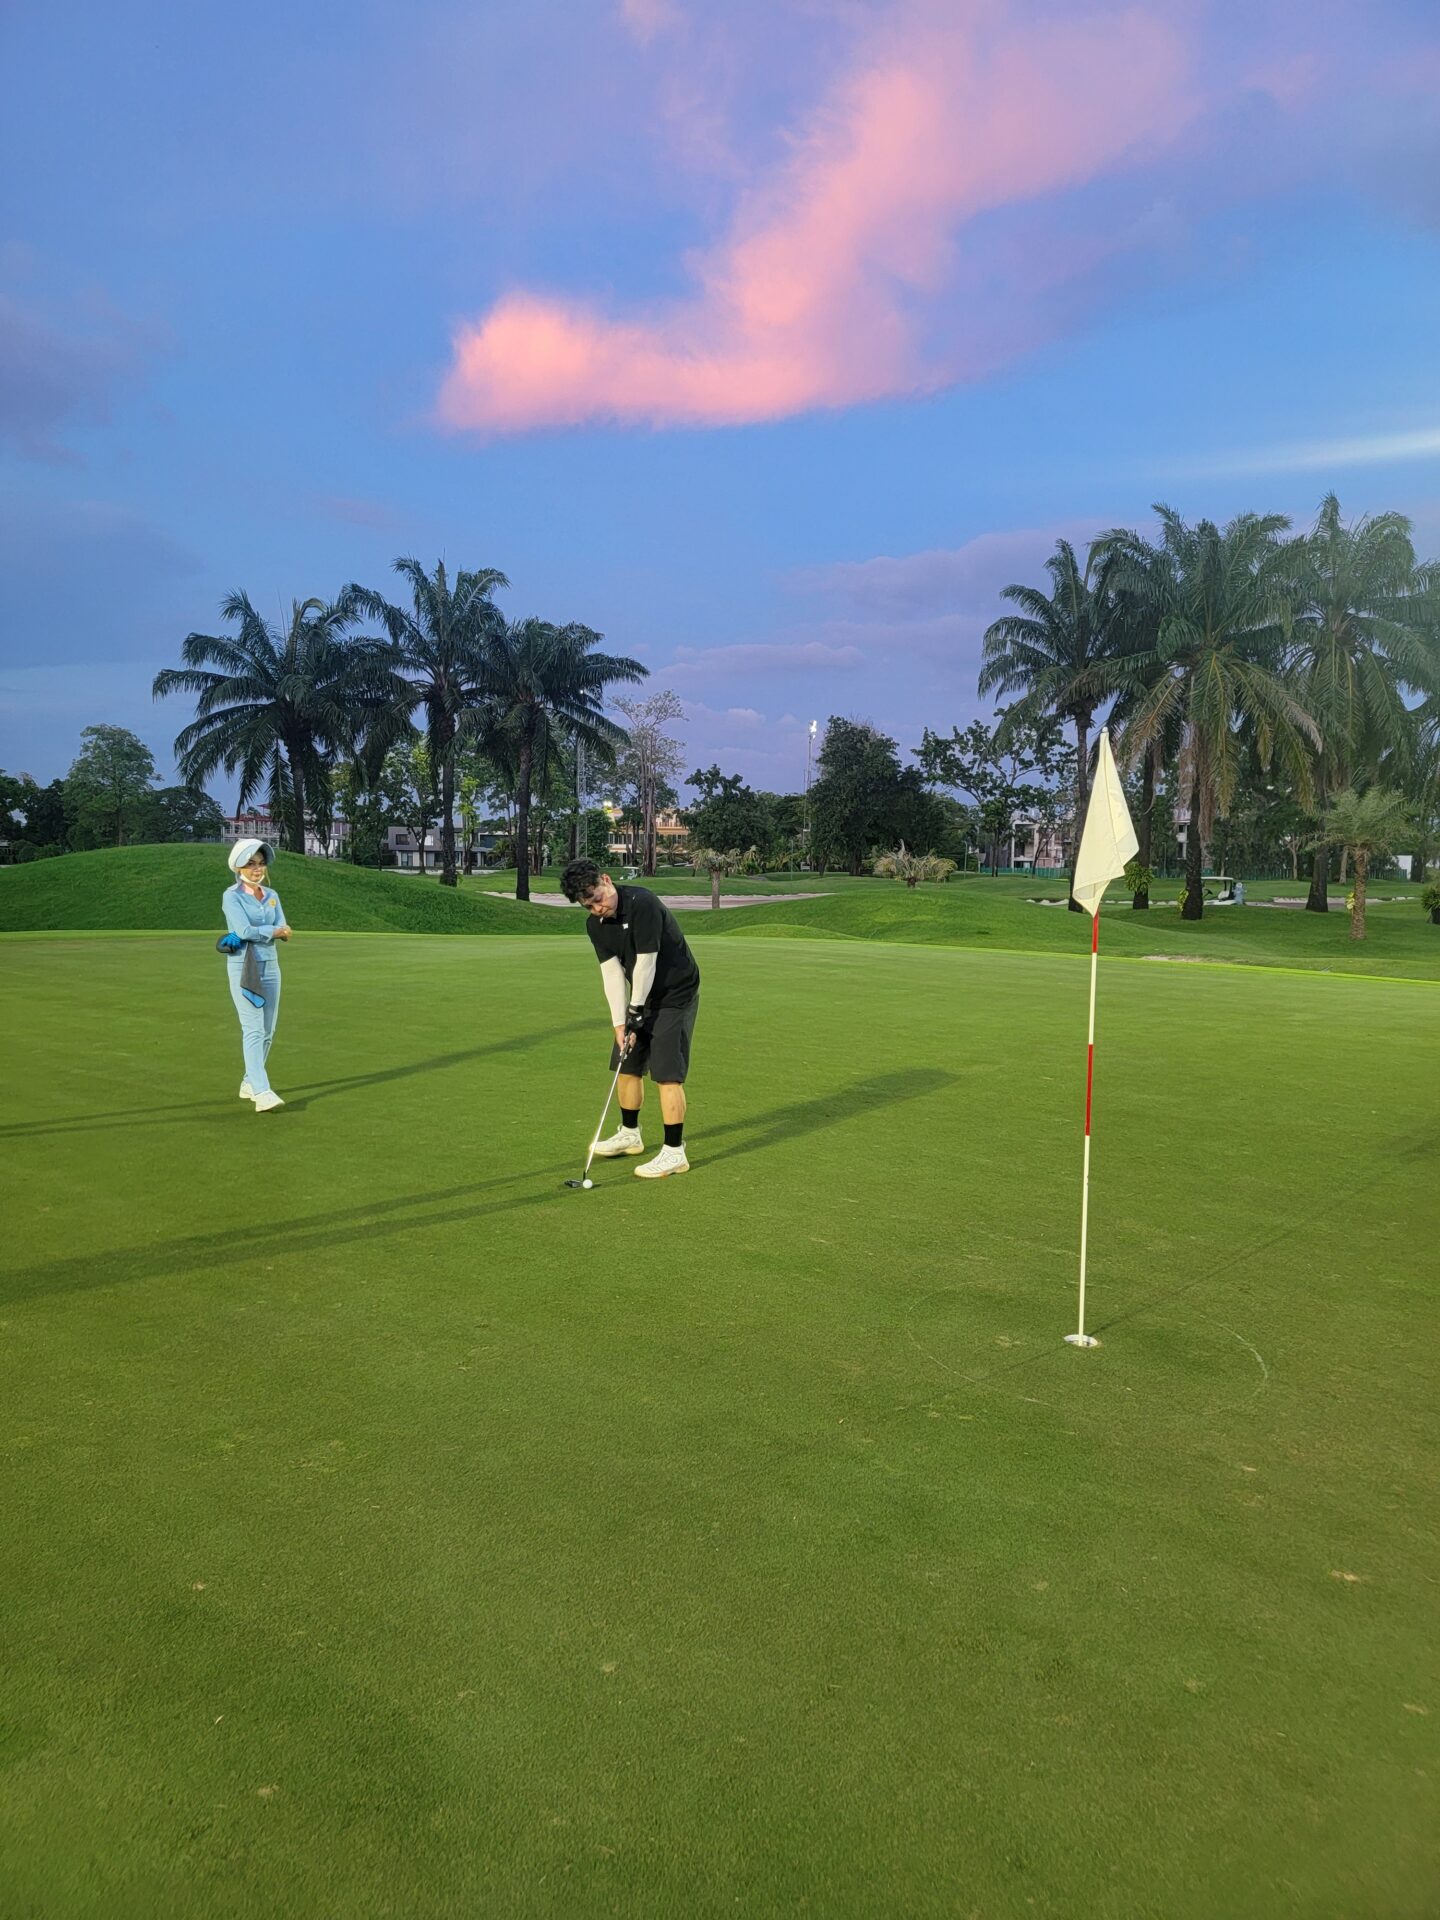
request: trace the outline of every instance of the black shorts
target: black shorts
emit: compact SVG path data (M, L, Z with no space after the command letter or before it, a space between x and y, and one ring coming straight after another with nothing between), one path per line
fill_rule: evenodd
M659 1008L633 1040L626 1061L626 1072L638 1077L648 1072L656 1083L683 1083L687 1078L692 1037L698 1010L698 994L685 1006ZM619 1046L612 1046L610 1065L612 1073L620 1064Z

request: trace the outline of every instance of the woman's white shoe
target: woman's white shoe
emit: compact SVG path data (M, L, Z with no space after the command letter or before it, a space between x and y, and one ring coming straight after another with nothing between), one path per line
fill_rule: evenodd
M255 1108L257 1112L266 1112L282 1107L285 1103L278 1094L271 1090L254 1096Z

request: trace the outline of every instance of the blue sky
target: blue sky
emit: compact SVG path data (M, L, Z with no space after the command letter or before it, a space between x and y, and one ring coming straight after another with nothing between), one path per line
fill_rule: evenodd
M589 621L685 700L687 757L792 790L803 779L805 723L833 712L873 719L906 745L974 714L979 640L1006 580L1035 579L1054 539L1142 521L1157 498L1192 516L1264 507L1307 519L1332 485L1349 513L1400 507L1430 555L1440 541L1440 15L1409 0L1103 7L1058 0L782 0L705 9L680 0L479 6L255 5L244 12L119 0L105 9L14 0L0 12L0 54L10 78L0 210L0 766L46 779L65 771L86 723L134 726L167 770L184 705L151 703L149 681L234 586L268 609L357 579L383 587L395 554L505 569L510 610Z

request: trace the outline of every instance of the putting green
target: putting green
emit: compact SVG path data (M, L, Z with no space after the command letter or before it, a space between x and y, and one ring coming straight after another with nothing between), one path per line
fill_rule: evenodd
M692 1086L691 1175L651 1186L607 1165L590 1194L568 1192L605 1091L603 1011L586 942L388 935L296 938L272 1070L290 1105L267 1117L240 1103L236 1028L210 937L26 938L0 943L7 1050L0 1593L7 1643L0 1843L7 1914L36 1916L909 1915L1422 1916L1436 1906L1435 1248L1440 1234L1440 1006L1433 985L1115 961L1102 975L1092 1226L1092 1354L1071 1350L1086 966L1073 958L840 941L696 939L705 979Z

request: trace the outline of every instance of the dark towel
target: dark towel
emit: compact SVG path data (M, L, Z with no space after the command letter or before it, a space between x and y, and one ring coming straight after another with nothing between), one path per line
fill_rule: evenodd
M255 945L230 931L217 940L217 950L231 957L243 949L245 954L241 977L241 993L253 1007L260 1008L265 1005L265 997L261 989L261 977Z
M261 976L254 943L246 941L245 954L241 978L241 993L253 1007L262 1008L265 1004L265 997L261 990Z

